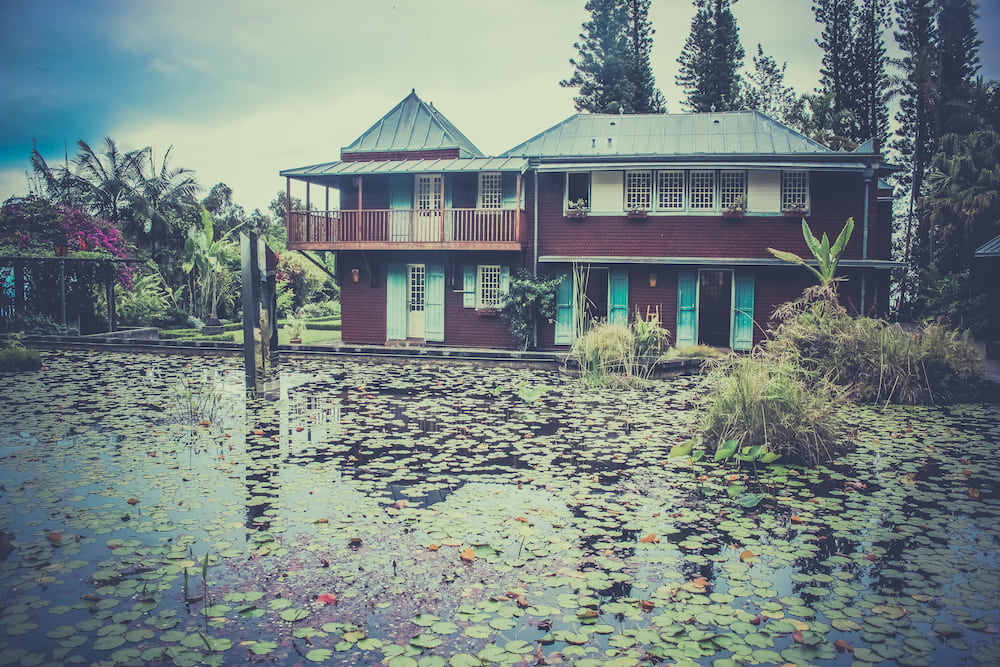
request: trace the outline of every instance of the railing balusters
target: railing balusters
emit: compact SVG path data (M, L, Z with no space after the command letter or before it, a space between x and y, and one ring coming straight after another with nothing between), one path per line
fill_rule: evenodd
M287 220L289 242L362 242L433 243L454 242L503 243L520 241L521 212L509 209L369 209L371 210L290 211Z

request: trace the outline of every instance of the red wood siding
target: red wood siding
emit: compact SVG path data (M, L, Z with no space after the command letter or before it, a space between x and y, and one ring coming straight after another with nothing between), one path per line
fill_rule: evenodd
M563 214L563 173L539 174L539 255L705 257L770 257L767 246L808 256L808 249L802 237L800 218L749 215L742 219L727 219L720 216L684 216L652 215L641 221L630 220L624 216L594 216L581 220L566 219ZM859 174L815 173L811 175L812 198L812 214L806 218L815 235L826 233L833 239L839 233L848 217L855 218L855 231L844 254L844 258L861 258L864 212L864 184ZM879 222L876 189L870 191L869 210L869 259L888 259L887 244L890 222Z
M337 260L338 273L341 290L340 297L342 313L342 342L350 344L367 344L382 345L386 339L386 296L384 270L377 276L376 285L372 287L369 272L359 253L338 253ZM360 268L362 277L357 284L352 281L352 268Z
M460 157L460 152L458 148L434 149L411 151L352 152L341 152L341 161L349 162L360 161L387 161L433 159L451 159Z

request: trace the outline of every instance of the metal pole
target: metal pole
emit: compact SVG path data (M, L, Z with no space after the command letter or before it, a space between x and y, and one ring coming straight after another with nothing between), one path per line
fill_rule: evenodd
M59 267L60 299L60 318L61 324L64 328L67 326L66 297L65 272L65 264L64 260L59 260Z

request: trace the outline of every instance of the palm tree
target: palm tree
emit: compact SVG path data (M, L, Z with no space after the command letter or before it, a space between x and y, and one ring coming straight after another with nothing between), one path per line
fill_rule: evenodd
M79 152L72 162L73 166L74 186L82 193L89 208L96 214L109 220L131 238L135 238L138 221L135 213L136 183L140 176L138 164L143 150L122 151L111 137L105 137L98 152L82 139L77 142Z
M940 149L931 162L932 173L927 178L928 193L921 205L928 215L930 224L952 252L939 252L936 258L943 269L950 271L964 271L970 267L974 249L1000 232L1000 134L989 128L965 135L949 134L942 137Z
M157 167L152 148L147 147L138 152L135 162L134 205L137 219L142 222L141 233L145 236L151 251L155 254L157 243L170 237L171 227L175 218L171 214L180 204L195 204L195 196L201 189L194 175L194 171L183 167L173 168L169 166L172 145L165 152L162 160Z

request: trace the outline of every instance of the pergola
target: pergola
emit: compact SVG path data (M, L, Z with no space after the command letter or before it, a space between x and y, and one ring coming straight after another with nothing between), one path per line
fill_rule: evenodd
M120 265L141 264L146 261L138 259L103 257L12 256L0 256L0 268L11 267L13 274L13 291L8 293L8 287L0 285L0 315L7 317L20 313L26 313L31 299L26 288L28 274L50 273L57 281L58 299L58 318L63 327L67 325L67 275L79 275L82 267L93 267L93 272L87 272L97 283L103 285L106 297L109 331L114 331L117 323L114 283L117 278L117 270Z

